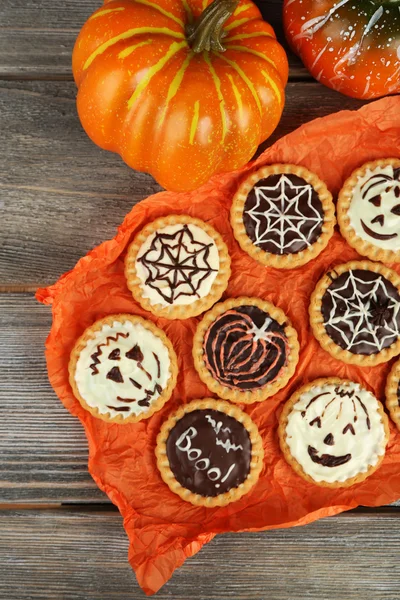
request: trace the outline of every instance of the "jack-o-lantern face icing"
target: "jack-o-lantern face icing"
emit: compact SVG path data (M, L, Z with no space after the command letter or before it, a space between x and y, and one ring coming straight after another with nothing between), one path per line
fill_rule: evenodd
M250 471L251 454L252 448L249 434L244 426L234 418L222 412L211 409L193 411L185 414L170 431L166 446L170 468L175 478L182 486L196 494L212 497L222 494L243 483L246 479Z
M203 347L204 353L204 361L208 370L214 379L221 384L232 389L249 390L259 389L279 377L282 368L286 365L288 353L288 340L285 333L285 329L267 313L256 306L245 305L232 308L223 313L211 324L204 337Z
M400 251L400 169L390 165L385 166L381 165L373 169L367 169L364 175L358 177L356 185L353 189L351 202L348 211L351 226L360 238L384 250Z
M199 299L208 295L217 276L220 264L218 248L213 239L200 227L191 223L180 223L173 225L169 225L149 235L140 248L137 257L135 266L137 275L140 279L143 297L148 299L151 304L158 304L164 307L174 305L189 305Z
M385 452L386 434L377 399L369 392L356 383L344 382L340 384L329 384L312 387L303 393L292 407L287 419L286 432L286 441L291 455L303 469L304 473L317 482L325 482L329 483L344 482L368 471L370 467L374 467Z
M162 340L152 331L139 322L126 321L122 322L115 320L112 325L106 324L91 337L80 353L76 366L74 378L79 393L89 407L96 408L101 414L120 415L125 418L140 414L149 410L165 389L171 376L171 368L169 352Z

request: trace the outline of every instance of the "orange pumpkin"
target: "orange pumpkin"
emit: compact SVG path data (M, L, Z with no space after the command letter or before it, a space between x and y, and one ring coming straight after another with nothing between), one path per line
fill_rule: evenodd
M127 164L137 170L148 172L165 188L176 191L194 190L216 173L237 169L251 159L259 144L271 134L279 122L284 104L284 89L288 75L287 58L270 25L263 21L257 7L250 0L216 0L207 6L207 0L108 0L90 17L79 34L73 53L73 72L78 89L77 106L81 122L89 137L102 148L119 153Z

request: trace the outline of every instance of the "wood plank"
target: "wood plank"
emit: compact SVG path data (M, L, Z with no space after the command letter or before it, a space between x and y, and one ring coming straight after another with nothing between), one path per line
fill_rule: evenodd
M39 7L37 2L22 0L2 0L0 8L0 77L15 77L50 78L62 76L72 79L71 70L71 55L74 43L81 27L94 10L101 6L101 0L66 0L61 5L48 0L41 0ZM290 52L285 41L281 23L282 0L258 0L257 2L265 19L273 26L279 39L288 52L292 78L311 78L299 60Z
M108 502L106 496L99 490L87 471L87 443L81 424L65 410L54 393L48 381L43 351L45 342L51 323L51 310L37 303L31 294L0 295L0 350L1 358L0 397L0 502L40 502Z
M394 600L398 598L400 537L400 519L392 514L353 517L349 515L334 517L301 528L260 533L218 536L199 553L187 561L157 595L157 600L224 600L230 598L237 600L291 600L295 599L322 600L333 598L337 600ZM132 600L144 597L127 562L128 541L122 527L122 519L114 512L46 511L0 512L0 556L7 557L0 565L0 597L9 600L41 600L59 598L66 600Z
M65 271L70 269L80 257L95 245L114 235L115 229L134 203L161 189L150 176L130 170L118 156L101 150L89 140L79 124L74 102L75 88L73 82L6 82L0 83L0 129L4 151L0 155L0 238L2 243L0 251L0 286L24 285L29 286L50 283ZM361 102L341 95L314 83L298 82L289 84L287 104L279 127L265 146L310 120L343 109L354 109L361 106Z
M88 453L86 440L81 424L64 409L48 382L43 347L51 325L51 309L36 302L32 294L0 294L0 352L1 360L0 397L0 506L5 503L68 503L109 502L107 497L96 487L87 470Z

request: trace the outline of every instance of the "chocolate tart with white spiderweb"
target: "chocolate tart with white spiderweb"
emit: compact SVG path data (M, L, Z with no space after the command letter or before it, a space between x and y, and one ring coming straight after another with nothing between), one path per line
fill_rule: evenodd
M352 261L334 267L320 279L311 297L309 312L311 325L315 336L323 348L334 357L346 363L364 366L372 366L385 362L400 353L400 276L394 271L381 264L368 261Z
M334 207L332 197L325 184L313 173L301 166L285 164L275 164L260 169L245 179L234 196L231 211L231 222L235 237L242 249L261 264L283 269L292 269L303 265L318 256L327 245L333 234L335 223Z

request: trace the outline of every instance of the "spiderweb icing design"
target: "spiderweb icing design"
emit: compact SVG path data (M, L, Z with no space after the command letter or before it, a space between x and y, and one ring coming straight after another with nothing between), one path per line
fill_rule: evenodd
M174 304L188 304L208 294L217 274L219 265L218 251L212 238L197 226L186 225L170 226L156 232L140 251L137 262L143 267L142 271L138 270L139 277L143 279L143 287L145 294L153 303Z
M259 181L250 192L245 204L243 218L244 223L247 233L255 245L270 253L280 255L296 253L309 247L317 240L321 233L324 219L322 204L312 185L308 183L302 178L292 174L279 174L270 176Z
M379 273L366 270L357 269L345 272L335 279L325 292L322 301L322 312L327 334L342 348L356 354L375 354L390 346L400 338L400 297L398 291L393 284Z

